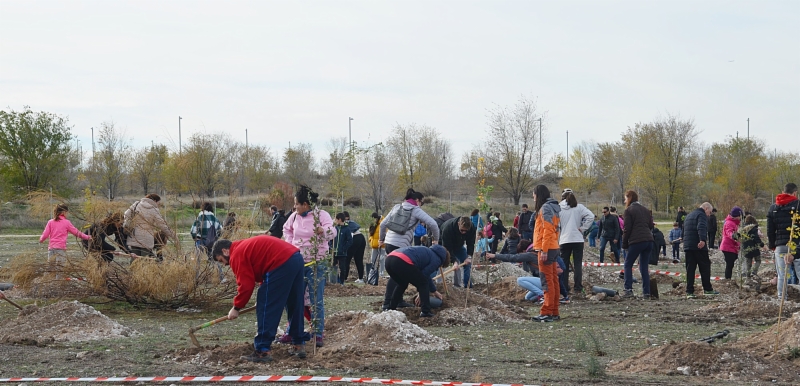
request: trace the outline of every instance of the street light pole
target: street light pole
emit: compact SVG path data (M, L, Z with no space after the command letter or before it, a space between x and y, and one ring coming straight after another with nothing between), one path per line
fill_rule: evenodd
M355 118L349 117L348 123L349 131L349 150L352 154L352 134L351 123L354 119Z
M747 138L749 141L749 128L750 120L751 119L747 118Z
M245 129L246 135L246 149L250 148L249 147L248 138L248 130L247 128Z
M94 131L92 126L91 130L92 134L92 150L93 152L92 157L96 156L95 155L95 148L94 135Z
M179 116L179 154L182 154L181 134L181 123L182 117Z
M539 133L539 137L540 141L539 145L539 158L540 174L542 171L542 121L541 117L537 120L539 120L539 124L540 128Z
M565 175L566 173L566 167L568 166L569 148L569 132L567 129L566 134L566 148L565 167Z

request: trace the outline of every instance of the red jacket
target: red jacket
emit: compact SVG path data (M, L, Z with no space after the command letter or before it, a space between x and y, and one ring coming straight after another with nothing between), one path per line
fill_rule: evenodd
M233 302L234 307L244 308L250 300L256 282L261 283L265 274L282 265L295 253L299 252L298 248L280 239L265 235L262 235L232 242L229 263L237 282L237 293Z

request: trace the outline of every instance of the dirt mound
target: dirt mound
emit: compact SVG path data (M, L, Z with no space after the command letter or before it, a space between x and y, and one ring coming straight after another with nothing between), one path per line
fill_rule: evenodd
M782 321L779 329L777 323L765 331L740 339L731 345L749 352L756 353L764 357L771 358L775 356L775 343L778 343L777 355L784 358L789 348L795 348L800 347L800 312L795 312L789 319ZM800 362L800 360L795 360L795 362Z
M593 285L601 285L615 283L621 283L624 281L618 277L621 267L605 267L585 266L583 269L583 281L590 283Z
M74 301L63 301L41 308L28 306L20 312L20 316L4 324L0 336L0 342L16 344L44 345L55 342L65 342L84 341L123 337L127 337L138 333L110 319L90 306Z
M255 372L267 369L295 369L299 367L319 369L358 369L363 367L366 358L373 358L376 356L367 351L357 354L333 354L329 352L323 352L320 348L316 353L309 351L307 359L300 359L290 355L291 345L273 344L271 354L273 358L273 362L265 364L255 364L240 358L253 352L253 343L243 343L200 348L190 348L175 350L165 355L164 361L188 363L206 367L215 367L220 368L222 373L226 371L245 372ZM307 350L312 349L308 344Z
M694 375L714 377L719 379L749 381L769 381L776 380L785 382L796 381L800 373L800 367L794 365L786 360L777 361L764 359L760 355L727 345L717 346L702 342L689 342L687 343L674 343L659 347L651 348L642 351L635 356L609 366L610 371L637 373L648 373L672 375Z
M497 282L489 285L488 289L488 295L505 303L514 304L519 304L525 302L524 297L527 291L517 284L517 277L506 277ZM482 293L487 293L484 291L479 291Z
M483 291L473 288L468 291L463 288L447 286L449 294L444 296L442 307L433 311L435 316L431 318L425 318L419 317L420 309L416 307L397 309L405 314L410 322L423 326L457 326L478 324L487 322L504 321L509 322L526 320L530 317L528 311L521 307L505 303L497 298L485 295ZM412 303L417 291L411 287L406 293L413 295L405 300ZM492 316L480 316L487 313ZM381 305L376 303L377 307Z
M361 285L351 284L342 285L329 283L325 285L325 296L341 297L364 296L384 296L386 285L386 279L381 278L378 286L374 286L366 284Z
M473 268L471 272L471 281L475 284L487 284L487 274L488 276L488 282L490 285L507 277L513 277L528 276L531 274L524 270L518 265L514 263L507 263L503 262L492 265L485 265ZM453 274L448 274L446 277L451 278Z
M702 314L748 320L776 319L780 308L780 301L774 298L764 294L740 300L736 299L720 304L713 304L702 307L697 310L698 313ZM783 307L783 313L784 317L788 317L793 313L800 310L800 303L796 303L791 301L785 301Z
M373 313L365 311L350 311L335 314L326 320L326 332L325 347L320 351L327 352L344 353L363 350L365 345L371 349L378 352L392 351L405 352L428 351L438 351L450 349L450 345L446 340L432 335L417 325L409 322L404 313L396 311L388 311L377 313Z

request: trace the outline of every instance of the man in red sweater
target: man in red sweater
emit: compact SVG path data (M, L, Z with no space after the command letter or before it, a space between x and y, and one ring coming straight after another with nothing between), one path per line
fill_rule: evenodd
M213 245L212 253L216 261L230 266L237 280L237 293L233 301L233 308L229 311L228 320L235 320L239 315L239 311L247 305L253 292L256 282L262 283L257 292L256 310L258 330L254 340L254 353L241 358L249 361L261 363L272 361L270 351L284 307L287 311L287 316L289 320L292 342L294 346L292 354L302 359L306 358L303 327L303 279L303 257L296 247L278 238L263 235L236 241L220 239Z

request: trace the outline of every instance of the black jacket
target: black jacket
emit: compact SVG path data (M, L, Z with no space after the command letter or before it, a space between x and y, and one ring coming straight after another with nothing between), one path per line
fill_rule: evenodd
M278 238L282 238L283 234L283 227L286 221L287 217L281 216L280 212L276 212L273 216L272 222L268 231L267 234Z
M758 233L758 224L751 224L746 226L741 230L748 235L744 240L741 240L741 247L743 252L747 258L752 258L756 257L760 255L760 248L764 246L764 244L760 237Z
M608 215L602 216L599 227L599 231L600 236L606 238L610 240L620 240L621 236L621 232L619 224L619 220L617 216L609 213Z
M530 228L530 224L533 212L529 210L526 212L520 212L519 217L518 225L520 233L525 232L531 232L533 228Z
M622 239L622 247L626 249L632 244L644 242L653 242L653 237L652 230L654 226L649 210L637 202L634 202L625 209L624 216L624 228Z
M718 226L717 219L716 215L712 213L708 218L708 229L709 239L716 236L718 230Z
M678 222L680 228L683 228L685 219L687 215L687 214L684 210L677 212L677 214L675 222Z
M495 242L503 239L503 234L508 231L507 230L504 226L502 222L503 221L499 219L492 223L492 228L491 226L493 237L495 238Z
M520 236L516 238L507 238L500 252L498 253L505 254L516 254L517 252L517 248L521 239L521 236Z
M767 214L767 236L770 249L774 249L778 246L786 246L790 238L790 232L788 229L792 227L791 211L795 211L797 214L800 203L796 198L791 201L779 205L775 203L771 205ZM776 198L776 201L785 196L783 193Z
M476 237L476 229L472 224L469 229L465 234L461 234L458 222L461 217L456 217L443 222L441 229L441 244L446 250L450 252L451 256L455 256L457 251L463 247L466 242L467 256L469 257L473 256Z
M708 227L707 229L708 217L703 208L697 208L686 216L683 231L683 248L685 251L689 250L707 250L708 246L707 242L708 238ZM700 241L706 242L702 249L698 248L698 245Z

